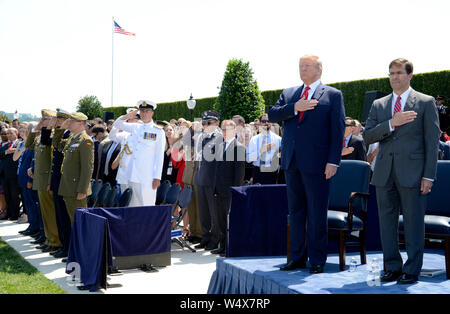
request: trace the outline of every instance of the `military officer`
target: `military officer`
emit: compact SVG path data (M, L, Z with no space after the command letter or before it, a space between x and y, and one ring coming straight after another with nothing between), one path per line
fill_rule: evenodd
M157 107L155 103L146 100L142 100L137 103L139 110L142 123L127 123L126 120L136 117L138 110L132 111L126 115L122 116L115 121L113 126L120 130L126 131L130 133L128 139L132 156L130 156L130 161L128 165L130 172L129 185L133 192L130 206L150 206L155 205L156 197L156 191L160 183L162 172L164 156L164 152L166 141L164 132L161 127L156 125L152 120L154 111Z
M52 130L47 128L52 117L56 116L56 112L48 109L41 110L42 118L40 122L27 138L25 145L26 149L31 149L35 150L33 190L37 190L44 227L44 230L46 238L46 242L42 245L38 247L44 252L53 252L57 250L61 247L56 221L55 208L53 199L48 189L48 184L50 179L51 167L51 141L50 136ZM39 129L42 133L37 137Z
M87 116L80 112L73 112L70 116L61 126L61 130L55 132L54 141L55 148L61 149L64 157L61 169L61 181L57 193L63 197L72 225L73 223L74 213L77 208L87 208L87 196L91 194L91 186L90 181L93 173L94 153L94 147L92 138L85 132L85 127ZM64 140L61 139L64 129L68 129L72 134L68 139Z
M52 137L52 147L53 153L51 175L49 178L49 189L53 197L55 207L56 221L60 240L62 245L59 250L51 254L56 258L62 258L67 257L70 242L71 226L71 222L63 197L58 194L58 191L61 179L61 168L64 157L61 147L55 147L55 136ZM50 122L49 128L54 128L55 133L62 132L62 139L65 140L69 138L71 134L70 130L62 130L61 125L65 120L70 118L70 113L58 108L55 116Z

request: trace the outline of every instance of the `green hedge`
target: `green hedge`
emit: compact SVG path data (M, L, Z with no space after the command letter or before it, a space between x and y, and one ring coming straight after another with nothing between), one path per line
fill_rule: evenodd
M389 83L389 78L384 78L333 83L328 85L332 86L342 91L344 98L344 102L347 116L361 120L364 106L364 99L366 91L378 90L390 93L392 90ZM418 91L432 96L441 95L448 97L448 93L450 84L450 70L441 71L417 74L414 75L411 84L412 88ZM178 102L159 103L155 115L155 119L168 121L173 118L177 119L181 117L188 119L191 117L185 101L176 101ZM210 110L215 108L216 97L196 99L196 107L193 113L193 118L200 118L203 111ZM272 90L261 92L265 102L266 107L266 111L277 102L283 89ZM108 107L103 110L114 112L116 118L124 113L128 107Z

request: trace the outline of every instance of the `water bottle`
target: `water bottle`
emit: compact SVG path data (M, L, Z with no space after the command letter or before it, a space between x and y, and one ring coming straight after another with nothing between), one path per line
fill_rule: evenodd
M357 267L357 262L355 258L353 256L350 262L349 271L350 272L355 272Z
M371 267L370 271L371 273L375 278L380 276L380 266L378 262L377 258L373 258L371 263Z

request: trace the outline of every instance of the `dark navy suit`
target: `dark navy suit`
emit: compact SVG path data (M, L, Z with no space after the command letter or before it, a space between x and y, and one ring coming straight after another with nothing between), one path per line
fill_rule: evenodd
M329 187L329 180L326 180L324 172L327 163L336 165L340 164L345 124L345 112L342 93L336 89L319 83L311 99L318 99L318 104L313 110L305 111L300 123L294 109L295 103L300 99L304 86L289 88L283 91L278 101L269 113L269 120L273 122L283 121L283 134L281 148L281 166L285 173L288 195L290 234L290 259L296 261L305 261L309 258L310 264L319 265L324 265L326 261L327 239L327 218Z

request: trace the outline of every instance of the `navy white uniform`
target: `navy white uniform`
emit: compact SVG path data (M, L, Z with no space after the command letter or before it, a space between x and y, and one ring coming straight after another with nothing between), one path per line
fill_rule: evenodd
M156 190L153 190L152 185L154 179L161 179L166 141L164 131L152 121L148 123L128 123L120 118L114 122L113 126L118 129L129 133L126 138L131 154L124 154L126 165L126 173L120 173L124 180L128 179L128 185L133 191L133 195L129 206L150 206L155 205L156 195Z

